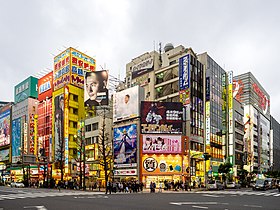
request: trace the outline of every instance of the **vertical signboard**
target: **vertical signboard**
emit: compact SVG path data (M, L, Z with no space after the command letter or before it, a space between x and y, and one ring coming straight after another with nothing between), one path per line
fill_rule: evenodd
M54 148L55 156L55 160L59 160L61 159L60 154L64 150L62 147L64 144L64 103L64 94L60 94L54 98L54 110L55 116L54 123L54 139L55 143Z
M68 116L69 110L68 106L69 102L69 87L67 86L65 86L64 91L64 109L64 117L65 131L64 135L65 141L65 173L68 173L69 154L69 147L68 136L69 130L68 132L69 122Z
M180 90L184 90L189 88L190 86L190 54L188 54L180 58L179 59L179 86Z
M234 72L230 71L228 73L228 101L229 121L228 119L229 125L229 131L228 148L228 152L229 160L231 164L234 164L232 156L233 156L234 150L233 133L233 98L233 73Z
M12 121L12 163L17 163L15 162L20 161L21 151L20 149L21 145L21 118L18 118Z

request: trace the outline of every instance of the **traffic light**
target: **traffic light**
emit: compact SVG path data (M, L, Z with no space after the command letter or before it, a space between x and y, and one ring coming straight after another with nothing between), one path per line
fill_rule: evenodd
M204 157L204 160L209 160L210 157L211 159L211 155L208 153L204 153L202 156L203 159Z

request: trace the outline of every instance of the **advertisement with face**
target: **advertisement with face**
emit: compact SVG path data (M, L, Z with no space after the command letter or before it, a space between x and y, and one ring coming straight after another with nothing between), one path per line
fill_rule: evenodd
M114 165L117 167L135 167L137 162L137 126L136 124L132 124L130 125L124 126L116 128L114 128L114 137L113 141L114 149Z
M4 149L6 150L0 150L0 161L5 161L9 160L9 149Z
M143 143L143 149L142 147L143 154L146 153L159 153L166 154L177 153L181 153L182 150L181 145L181 136L161 135L142 135Z
M20 149L19 149L21 146L21 118L19 118L12 121L12 162L15 163L19 160L20 160Z
M129 88L114 94L113 105L113 121L115 122L139 116L139 96L141 100L140 90L139 86L134 86L136 87Z
M141 104L141 133L168 133L181 134L182 132L183 109L182 103L178 102L160 102L142 101Z
M4 146L10 144L10 110L8 110L6 111L1 113L0 116L0 146Z
M149 155L145 154L147 155L143 155L142 160L143 174L147 175L158 174L163 174L178 173L182 172L182 159L180 155Z
M92 109L93 106L108 105L108 75L109 77L108 71L104 70L102 71L86 72L85 74L84 97L84 105L90 109Z
M55 138L55 160L60 160L61 157L59 157L59 152L56 151L62 151L61 148L61 146L63 146L62 141L64 141L64 94L62 94L57 96L54 99L54 104L55 112L54 110L55 116L54 122Z

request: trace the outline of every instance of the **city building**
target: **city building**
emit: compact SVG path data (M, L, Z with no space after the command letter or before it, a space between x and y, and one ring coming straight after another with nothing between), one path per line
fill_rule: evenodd
M38 129L37 136L38 134L37 153L38 161L40 166L42 165L43 167L39 167L39 176L40 180L48 181L51 177L52 171L52 138L53 140L52 133L52 121L53 117L52 112L52 104L53 82L53 73L52 71L42 77L38 81Z
M11 109L12 103L10 103L5 105L0 108L0 171L1 177L0 182L2 183L9 182L10 180L10 172L11 152Z
M280 171L280 162L277 160L280 160L280 125L278 121L277 121L272 115L270 119L271 133L270 152L270 170L273 171Z
M74 162L77 157L77 144L75 136L77 136L78 127L78 123L85 118L84 97L84 72L95 71L95 60L71 47L57 55L54 59L53 82L52 107L52 114L53 118L52 123L52 159L54 163L54 167L52 171L52 177L58 180L63 179L68 180L72 179L72 171L73 167L72 162Z
M31 76L15 86L14 95L14 103L12 107L12 115L11 120L12 124L11 145L12 143L11 160L11 179L16 181L17 180L32 181L38 180L37 150L37 125L38 121L37 117L38 99L38 79ZM32 172L33 173L29 173L31 168Z
M269 95L257 80L251 72L248 72L243 74L235 76L234 79L236 84L235 87L235 99L242 103L244 107L244 126L245 131L244 140L244 151L247 156L247 161L243 168L250 172L259 173L259 174L267 172L270 168L270 143L271 139L270 134L270 97Z

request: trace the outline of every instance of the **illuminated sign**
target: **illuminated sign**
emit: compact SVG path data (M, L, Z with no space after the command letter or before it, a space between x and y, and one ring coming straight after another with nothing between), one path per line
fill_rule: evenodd
M154 135L148 134L150 135L143 135L143 143L142 152L145 153L159 153L166 154L177 153L181 153L182 150L181 145L181 136L169 135Z
M30 76L32 77L30 77L26 79L22 82L15 86L14 95L14 99L15 103L21 102L29 97L37 98L38 96L38 79L34 77Z
M185 89L187 90L180 90L179 92L180 102L185 106L189 104L190 104L189 89Z
M210 101L206 101L205 107L206 111L205 109L206 119L206 145L210 145Z
M210 77L206 77L206 101L209 101L210 99L210 92L211 88L210 83Z
M228 73L228 101L229 117L229 132L230 134L233 133L233 87L232 89L233 85L233 72L231 71L229 72Z
M180 90L182 90L186 89L190 87L190 54L188 54L180 58L179 59L179 84Z
M242 102L243 102L242 96L243 92L244 85L242 81L243 80L237 80L239 81L233 80L233 99L234 97L237 101Z
M142 157L142 166L143 168L142 173L146 175L157 174L172 174L176 173L181 175L182 171L182 159L181 155L155 155L157 154L152 155L144 154Z
M69 148L68 135L69 131L68 129L69 125L69 121L68 116L69 110L68 106L69 100L69 90L68 86L65 86L64 91L64 117L65 131L64 135L65 139L65 173L68 173L69 154Z
M162 102L146 101L142 101L141 104L141 133L182 133L183 108L182 103L178 102Z

